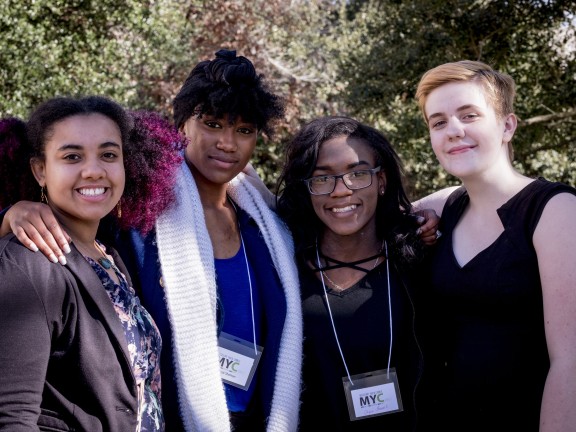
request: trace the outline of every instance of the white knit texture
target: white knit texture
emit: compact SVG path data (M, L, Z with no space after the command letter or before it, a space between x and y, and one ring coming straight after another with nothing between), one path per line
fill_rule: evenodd
M184 161L178 174L176 188L176 205L160 217L156 225L158 249L162 270L167 306L173 332L173 349L180 410L186 431L230 431L230 426L226 401L220 374L216 321L216 289L213 251L196 185L187 165ZM297 269L294 260L292 239L290 233L274 212L270 210L257 190L245 180L241 173L228 187L228 193L257 223L269 249L286 295L287 315L280 348L271 413L267 421L267 431L288 432L297 431L301 377L302 345L302 317Z
M259 227L270 252L286 296L287 308L286 319L282 335L271 411L267 426L267 431L276 432L297 431L298 417L300 401L302 350L302 315L298 271L295 263L293 241L291 234L285 225L273 211L267 206L265 201L252 184L245 180L245 176L242 172L232 181L228 190L229 195L255 220Z

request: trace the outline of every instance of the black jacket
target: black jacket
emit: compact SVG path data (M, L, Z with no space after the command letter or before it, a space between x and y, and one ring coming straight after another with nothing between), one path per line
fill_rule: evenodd
M106 432L126 432L135 430L137 422L137 391L121 322L100 280L90 265L75 248L67 257L68 265L50 263L43 254L32 252L20 244L12 234L0 239L0 429L15 432L32 430ZM112 250L114 259L121 271L128 277L125 267L117 254Z

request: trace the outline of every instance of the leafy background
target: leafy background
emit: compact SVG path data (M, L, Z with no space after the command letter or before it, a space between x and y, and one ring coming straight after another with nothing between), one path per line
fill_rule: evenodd
M516 110L521 122L514 141L517 168L530 176L538 175L576 185L575 139L576 135L576 2L565 0L417 0L407 1L271 0L231 1L175 0L140 1L124 0L0 0L0 115L25 117L37 103L56 95L107 94L132 109L151 109L171 118L170 103L192 66L223 48L235 49L252 60L276 92L286 98L288 111L274 138L263 137L252 162L269 186L273 186L282 164L282 146L302 123L320 115L349 114L382 130L391 140L404 162L413 199L447 185L457 183L439 168L430 147L425 128L413 96L419 77L429 68L448 61L464 59L482 60L515 77L518 89Z

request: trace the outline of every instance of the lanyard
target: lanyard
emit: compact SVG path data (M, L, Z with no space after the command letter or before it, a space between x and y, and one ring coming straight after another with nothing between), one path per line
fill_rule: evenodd
M391 303L390 277L388 253L387 248L387 243L384 241L386 263L387 285L388 302L389 312L390 342L387 367L387 378L389 378L393 339L393 325ZM328 295L325 284L323 272L320 272L322 284L328 312L338 348L340 354L349 380L353 384L348 368L339 340L330 306ZM316 249L317 265L319 269L321 267L318 244L316 239Z

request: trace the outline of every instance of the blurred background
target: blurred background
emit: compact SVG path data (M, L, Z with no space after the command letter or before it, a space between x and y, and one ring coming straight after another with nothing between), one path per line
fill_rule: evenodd
M440 169L431 150L426 129L413 96L420 76L428 69L444 62L464 59L481 60L513 76L517 84L516 112L521 121L514 141L516 166L524 173L576 185L576 2L572 0L387 0L380 1L298 0L155 0L0 0L0 116L14 115L25 118L36 104L56 95L106 94L132 109L156 110L171 120L171 101L193 66L200 60L209 59L220 48L233 49L252 60L268 81L272 89L287 100L287 114L272 140L263 136L252 163L269 186L273 188L282 163L282 145L301 124L317 116L345 113L378 128L387 135L403 159L413 200L444 186L458 183Z

